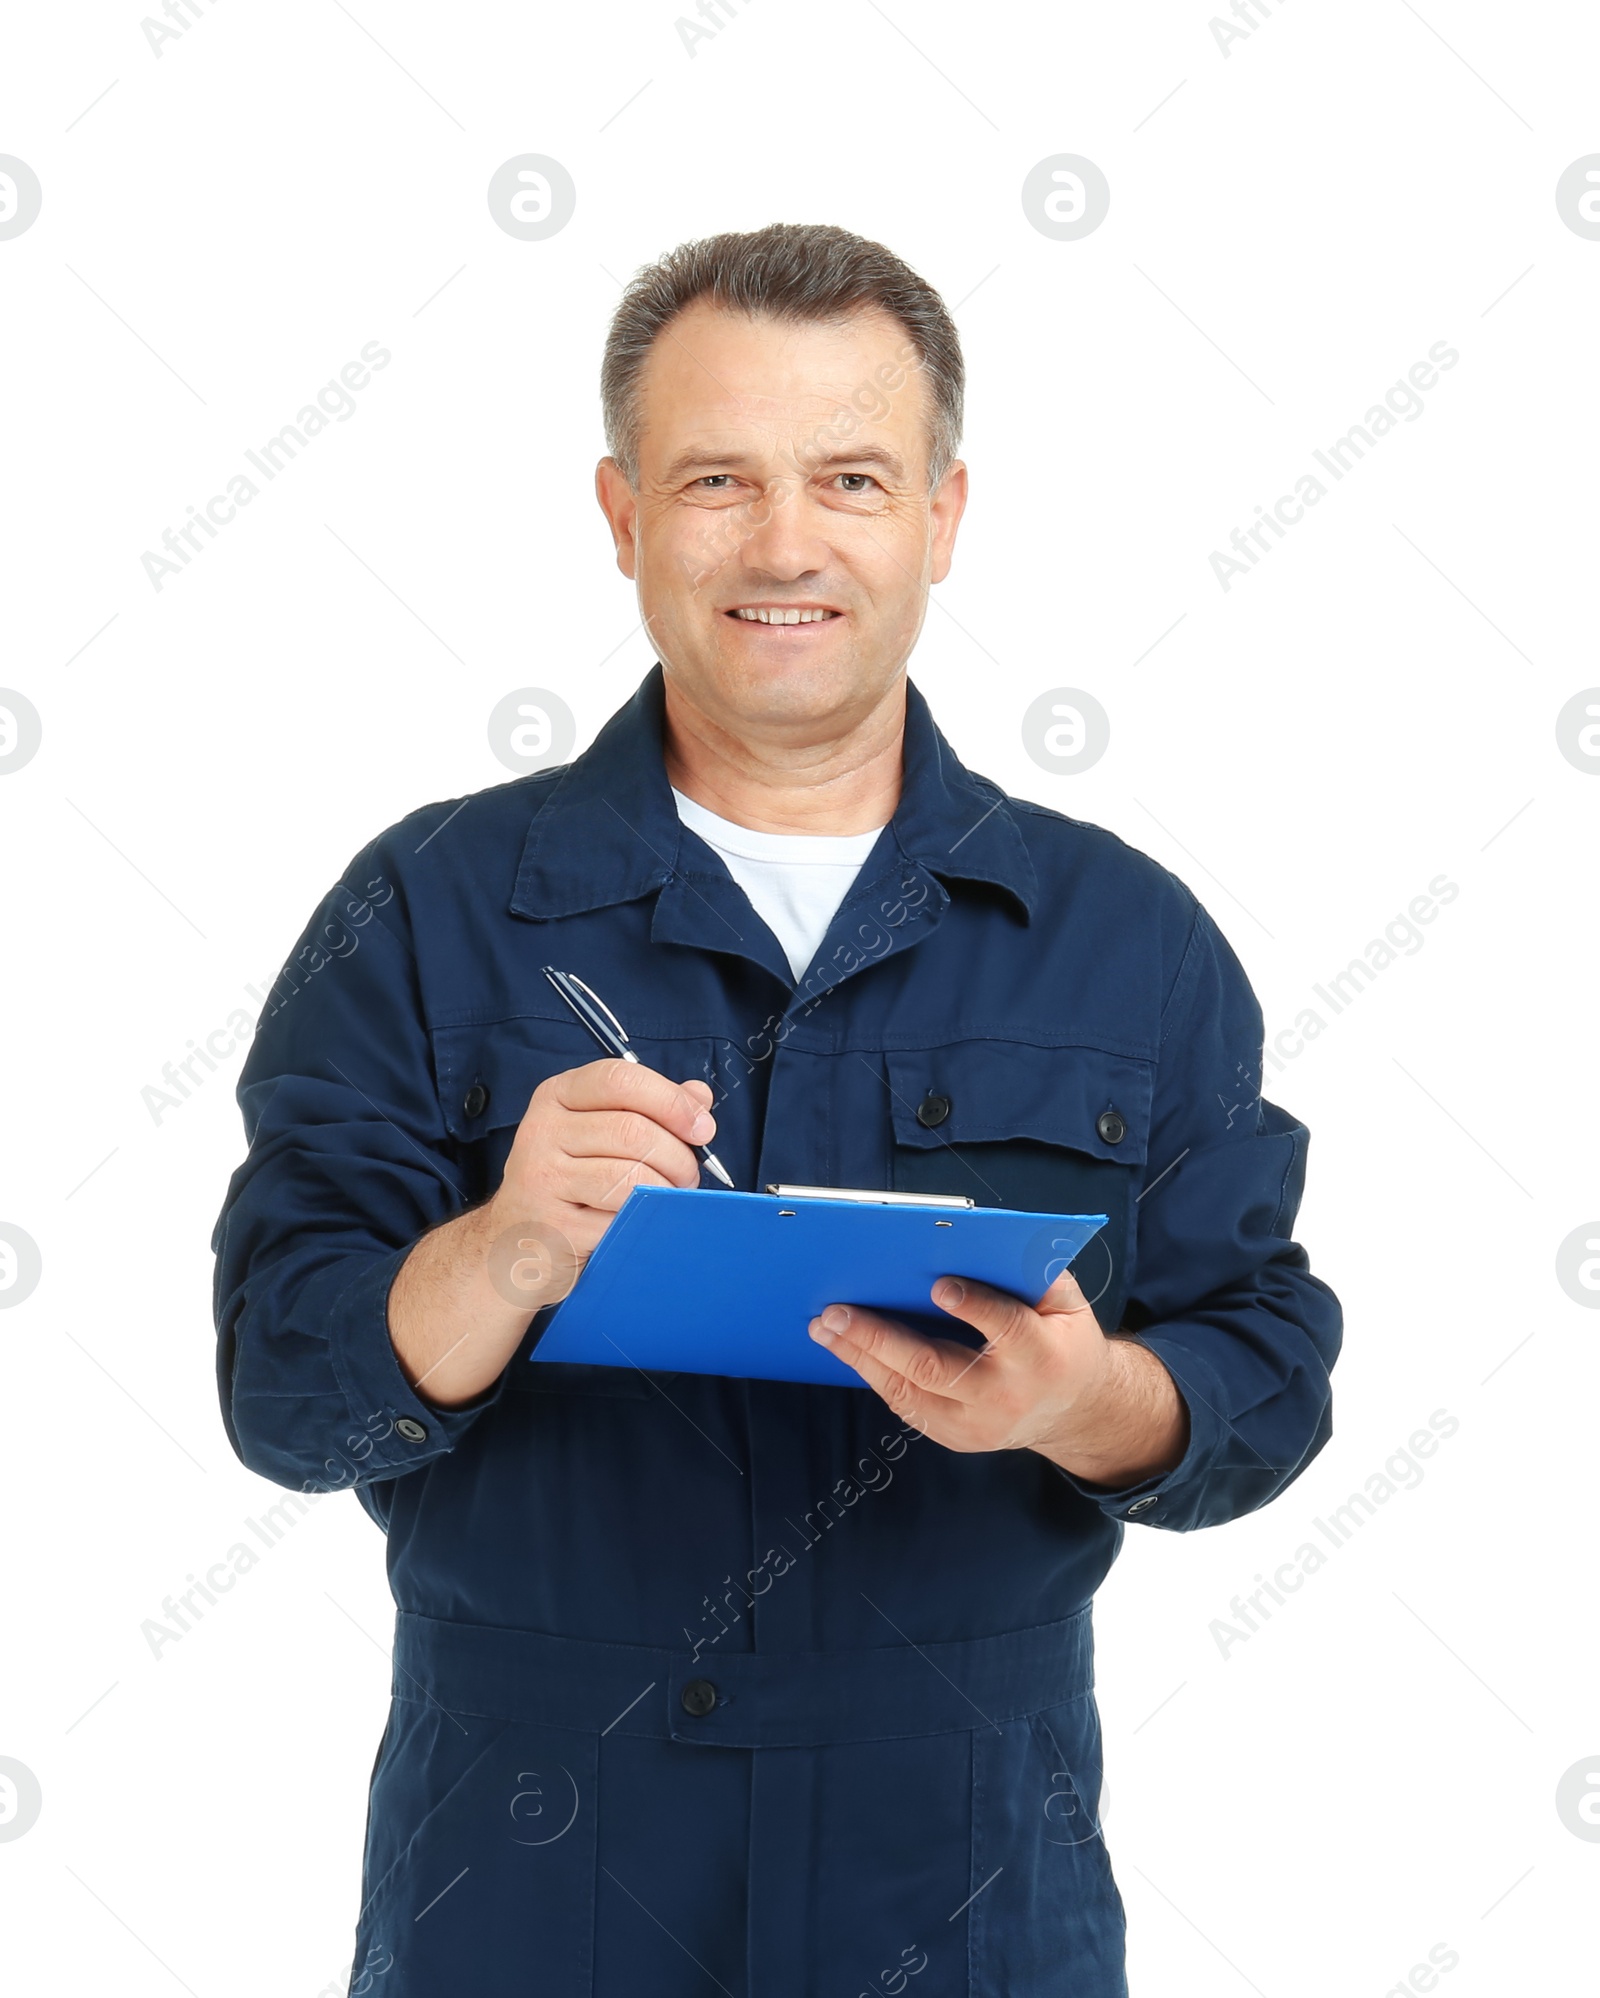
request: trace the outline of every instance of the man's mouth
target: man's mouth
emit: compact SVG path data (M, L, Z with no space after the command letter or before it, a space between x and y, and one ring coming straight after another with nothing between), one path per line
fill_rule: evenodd
M724 613L728 617L741 621L772 626L792 626L823 623L837 619L844 614L831 607L816 606L750 605L733 607Z

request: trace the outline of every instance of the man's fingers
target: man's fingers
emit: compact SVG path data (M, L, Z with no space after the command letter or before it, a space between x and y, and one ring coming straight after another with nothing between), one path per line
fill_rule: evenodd
M570 1159L562 1179L561 1196L573 1205L614 1213L620 1209L634 1185L667 1186L680 1184L653 1166L640 1161L607 1157Z
M707 1143L716 1130L710 1111L711 1087L698 1077L680 1084L643 1065L607 1058L557 1075L544 1085L561 1113L550 1122L551 1135L565 1161L560 1189L571 1202L616 1212L634 1184L693 1188L700 1184L701 1166L692 1146Z
M979 1384L968 1378L974 1362L983 1356L956 1342L928 1338L863 1307L833 1304L811 1322L812 1336L860 1371L863 1357L879 1371L897 1374L921 1393L959 1402L975 1398Z
M688 1145L660 1124L638 1112L623 1110L576 1113L563 1120L559 1130L560 1144L570 1158L608 1157L620 1161L640 1160L690 1185L698 1178L699 1162Z
M960 1403L924 1389L863 1346L852 1345L846 1337L835 1337L828 1346L845 1365L851 1366L905 1424L940 1441L950 1441L965 1410ZM865 1316L852 1308L851 1317ZM813 1327L820 1325L820 1320L812 1320Z
M1035 1310L1014 1295L969 1278L943 1277L934 1286L930 1294L935 1305L977 1330L991 1348L998 1345L1013 1350L1038 1337L1039 1323Z
M550 1080L556 1099L565 1109L578 1112L609 1110L630 1111L648 1118L687 1144L705 1144L715 1133L715 1119L710 1115L710 1087L697 1081L693 1090L642 1064L626 1062L618 1058L606 1058L563 1072Z
M1012 1294L969 1278L942 1277L929 1294L936 1305L979 1331L990 1344L1004 1343L1015 1346L1038 1340L1046 1330L1041 1319L1069 1320L1090 1309L1071 1271L1063 1269L1035 1307Z

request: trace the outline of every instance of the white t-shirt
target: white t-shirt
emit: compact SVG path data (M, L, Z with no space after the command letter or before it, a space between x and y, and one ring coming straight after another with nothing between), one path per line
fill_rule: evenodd
M882 828L847 836L769 833L743 827L714 813L672 787L679 819L718 853L752 905L782 945L796 981L803 975Z

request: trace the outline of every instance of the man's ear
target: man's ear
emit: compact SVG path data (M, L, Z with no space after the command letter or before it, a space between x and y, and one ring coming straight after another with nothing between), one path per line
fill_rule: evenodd
M637 498L616 460L606 455L597 465L595 479L596 497L612 531L619 571L631 581L636 575L636 544L635 535L638 507Z
M958 459L950 465L931 499L932 533L930 581L935 584L944 581L952 564L955 538L966 504L968 492L967 466Z

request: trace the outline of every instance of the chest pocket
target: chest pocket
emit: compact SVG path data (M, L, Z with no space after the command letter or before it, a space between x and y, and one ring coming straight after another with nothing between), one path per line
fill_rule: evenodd
M479 1204L497 1192L516 1133L536 1087L553 1076L603 1057L601 1048L574 1019L528 1015L484 1024L432 1029L431 1035L437 1085L445 1124L457 1146L457 1158L469 1206ZM652 1379L675 1379L670 1373L651 1377L632 1367L560 1363L532 1364L528 1357L550 1315L540 1311L507 1369L507 1389L536 1394L576 1394L640 1400L653 1396ZM711 1041L703 1039L657 1042L634 1039L640 1062L676 1077L711 1076Z
M1071 1265L1103 1331L1118 1330L1131 1283L1136 1199L1147 1159L1153 1077L1152 1064L1086 1047L1045 1048L989 1039L886 1055L893 1125L890 1185L900 1191L968 1195L980 1205L1058 1214L1105 1213L1108 1219Z
M550 1077L598 1057L600 1050L575 1022L525 1016L486 1024L433 1029L431 1037L441 1110L465 1175L464 1189L471 1204L482 1202L498 1189L515 1134L535 1089Z

